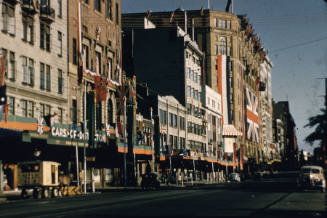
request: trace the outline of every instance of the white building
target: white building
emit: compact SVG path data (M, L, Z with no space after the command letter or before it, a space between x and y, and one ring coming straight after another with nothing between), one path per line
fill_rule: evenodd
M5 59L7 70L6 74L7 96L9 112L9 120L15 115L26 118L32 122L33 118L38 118L50 114L58 114L54 117L53 121L57 123L65 123L68 115L67 104L67 24L67 1L61 0L54 1L44 0L38 1L40 4L32 4L37 1L21 0L23 1L10 1L0 0L0 9L3 13L0 17L0 52Z

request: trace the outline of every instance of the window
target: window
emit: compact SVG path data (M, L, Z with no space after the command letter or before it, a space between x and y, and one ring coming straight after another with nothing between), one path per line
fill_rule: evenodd
M40 23L40 48L42 49L46 49L46 51L50 52L50 26L44 23Z
M72 101L72 121L75 125L77 122L77 101L78 100L74 99Z
M45 116L48 115L50 115L51 111L51 106L49 105L45 105Z
M29 117L33 118L34 116L34 102L30 101L28 101L27 108L27 117Z
M95 10L99 11L100 13L101 11L101 1L99 0L94 0L94 6Z
M50 66L48 65L46 65L46 89L47 91L51 91L51 75Z
M222 55L226 55L226 48L227 50L226 43L226 38L224 37L220 37L219 46L219 53Z
M113 115L114 117L113 110L113 104L111 99L108 100L107 109L107 120L108 124L112 124L113 122Z
M187 96L190 97L191 97L191 87L189 86L187 86Z
M40 64L40 89L43 90L45 89L45 64L41 63Z
M72 50L74 51L72 51L73 57L73 64L76 65L77 65L77 41L74 37L73 40L73 46Z
M228 20L226 22L226 27L227 29L231 29L231 22L232 21Z
M89 48L88 46L83 44L82 46L83 48L83 58L82 56L83 60L83 63L85 68L88 69L89 69Z
M40 106L40 117L44 117L45 113L45 105L41 103Z
M58 69L58 94L63 94L63 71L60 69Z
M212 100L212 107L215 108L215 102L216 101Z
M15 11L14 6L13 6L3 3L2 6L2 31L5 32L6 32L12 35L15 35Z
M12 115L15 115L15 98L13 97L7 97L9 98L8 103L9 101L8 105L9 103L8 109L8 113Z
M180 149L185 149L185 138L180 137Z
M35 43L34 42L34 30L33 19L29 17L23 17L22 26L23 26L22 39L23 41L28 42L31 44Z
M35 86L34 85L34 60L26 57L24 56L22 56L22 60L23 74L23 79L22 83L25 85Z
M116 78L115 74L112 73L112 60L111 58L107 58L107 68L109 79L118 81L118 78Z
M217 18L214 18L214 27L216 27L218 26L217 23L218 25Z
M21 110L21 114L23 117L27 117L27 101L25 100L21 100L21 108L22 112Z
M171 113L169 113L169 126L173 126L173 114Z
M116 5L116 24L119 24L119 6L117 2Z
M160 109L159 119L160 119L161 124L166 125L167 123L167 111L163 111L165 110Z
M215 55L218 55L218 45L215 45Z
M96 72L97 74L101 74L102 70L101 72L101 53L97 52L96 53Z
M59 30L58 32L58 41L59 47L58 56L62 57L63 45L62 34Z
M102 126L102 106L101 102L97 103L96 104L96 128L99 130L101 130Z
M184 117L180 117L180 128L181 130L185 130L185 118Z
M174 136L173 140L174 140L173 144L173 148L176 149L178 148L178 137L176 136Z
M219 19L219 28L226 28L226 24L225 20L221 19Z
M111 21L113 17L112 16L112 0L105 0L107 1L106 8L106 17L110 18Z
M63 109L62 108L58 108L58 121L61 125L63 122Z
M6 49L2 49L1 51L2 55L4 58L4 63L7 70L5 73L5 77L11 80L11 81L15 81L16 69L15 53L10 51L9 54L9 61L8 60L8 51ZM8 65L8 61L9 63Z
M58 17L61 18L62 18L62 0L58 0Z

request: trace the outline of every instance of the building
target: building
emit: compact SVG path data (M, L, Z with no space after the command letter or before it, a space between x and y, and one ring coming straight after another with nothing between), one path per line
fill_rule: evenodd
M272 151L271 152L271 147L274 147L273 143L272 116L272 101L271 78L271 74L272 64L268 57L266 56L263 63L261 64L260 77L259 88L261 91L260 90L261 108L260 106L261 112L261 129L260 136L261 134L261 139L264 149L263 148L264 154L264 158L268 157Z
M260 68L265 59L266 55L259 38L255 33L247 17L242 15L237 17L235 14L211 10L198 10L186 11L182 9L176 9L175 11L167 12L161 12L126 14L122 15L124 28L135 29L144 27L144 18L150 19L157 28L181 26L185 32L190 34L197 43L204 54L203 71L203 82L221 95L223 99L222 108L224 119L222 119L223 125L233 126L233 131L236 136L240 132L243 134L238 136L236 151L244 156L245 170L250 172L256 170L254 165L258 165L263 159L263 147L260 134L261 128L261 104L259 87L260 79Z
M280 119L284 125L283 124L284 130L284 137L285 135L284 142L283 156L282 163L284 168L289 170L293 170L298 168L298 148L296 136L296 128L295 130L296 125L294 121L293 117L290 112L289 102L287 101L281 101L279 102L273 102L273 106L274 120ZM278 133L277 131L277 135L278 137Z
M68 123L76 128L85 135L84 140L88 141L88 146L87 155L91 161L86 165L95 168L94 173L98 174L103 171L110 173L111 178L113 174L118 175L123 165L121 155L112 155L113 151L118 151L117 147L118 139L115 134L117 126L117 122L123 120L123 115L119 113L118 107L116 99L123 96L118 96L116 87L122 84L121 55L121 5L120 0L108 0L104 1L98 0L93 1L85 0L72 0L68 2L68 47L69 97L68 101L69 109ZM105 154L112 157L109 161ZM83 157L82 147L80 152ZM112 171L116 168L116 172Z
M43 0L38 2L29 0L17 1L1 0L0 7L2 14L0 20L1 30L0 51L6 67L5 76L6 93L8 109L8 116L1 116L0 120L1 138L2 143L8 145L6 152L2 152L0 159L14 171L10 175L17 179L17 168L15 164L19 161L39 159L55 160L57 155L62 152L67 153L56 160L60 161L68 161L71 150L66 146L57 146L66 144L61 141L57 143L51 133L50 128L53 123L62 124L67 122L69 113L68 98L67 57L67 1L53 1ZM17 180L7 177L8 185L11 189L17 187Z

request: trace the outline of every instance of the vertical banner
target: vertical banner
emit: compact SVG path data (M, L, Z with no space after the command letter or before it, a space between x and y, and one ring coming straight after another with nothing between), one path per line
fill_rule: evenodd
M237 162L236 157L237 159L236 150L236 143L234 143L233 146L233 170L236 166L236 160Z
M244 168L243 163L244 159L243 155L244 157L244 146L242 143L240 147L241 148L240 155L240 169L243 170Z

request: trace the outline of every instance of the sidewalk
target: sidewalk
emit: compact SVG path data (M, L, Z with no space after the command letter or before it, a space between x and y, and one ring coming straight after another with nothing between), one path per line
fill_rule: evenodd
M194 181L192 186L192 182L184 182L183 185L181 183L177 184L165 184L161 183L160 186L160 190L174 190L191 189L204 187L208 188L213 187L224 187L229 184L227 183L208 183L205 181ZM97 185L95 191L95 193L92 193L89 189L87 194L99 194L109 192L115 192L134 191L142 191L142 188L139 186L109 186L101 187L101 185ZM0 203L6 202L12 200L16 200L21 199L20 194L21 196L21 190L17 190L3 191L0 195ZM32 197L32 190L27 190L28 196Z

